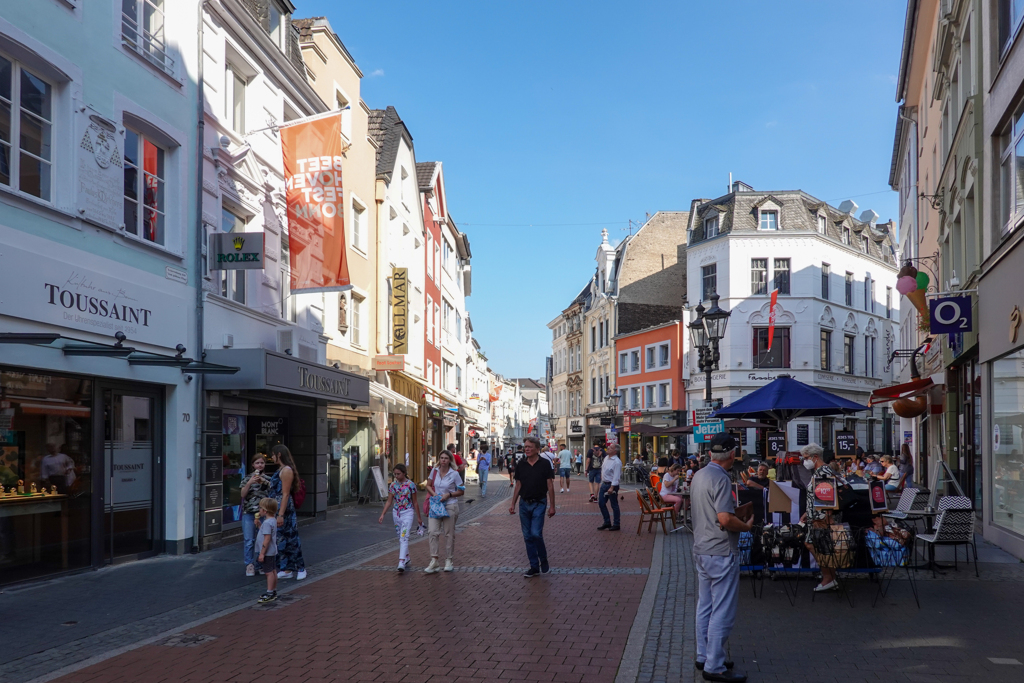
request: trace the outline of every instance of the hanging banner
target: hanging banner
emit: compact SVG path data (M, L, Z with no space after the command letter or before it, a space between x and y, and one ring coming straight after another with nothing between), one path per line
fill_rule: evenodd
M280 129L282 144L288 218L291 277L291 292L343 291L351 288L344 228L344 207L342 177L341 134L341 113L283 125Z
M489 390L489 402L496 402L500 400L500 396L503 385L499 384Z
M776 316L775 310L776 308L778 293L778 289L774 289L771 293L769 318L768 339L768 351L770 351L772 346Z
M408 353L407 321L408 307L408 273L407 268L400 268L394 267L392 273L392 294L391 298L392 310L392 353L396 355L403 355Z

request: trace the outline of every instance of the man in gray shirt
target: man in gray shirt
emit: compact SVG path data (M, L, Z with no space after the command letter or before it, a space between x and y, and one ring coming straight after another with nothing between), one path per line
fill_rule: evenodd
M734 623L738 603L739 565L738 541L740 532L750 531L753 517L748 516L745 521L736 516L736 507L732 492L732 481L729 473L736 459L736 441L726 433L715 435L711 442L711 463L694 474L691 486L691 509L693 524L693 551L698 579L698 597L696 610L697 668L703 671L703 679L713 681L741 682L746 680L746 675L732 669L733 663L725 660L725 648Z

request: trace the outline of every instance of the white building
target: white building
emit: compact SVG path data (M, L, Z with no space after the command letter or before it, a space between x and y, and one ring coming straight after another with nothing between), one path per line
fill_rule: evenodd
M720 295L719 305L732 313L722 344L719 368L712 376L712 396L728 404L784 374L866 406L871 391L893 383L893 372L886 360L900 334L896 296L895 224L879 222L871 210L854 217L858 205L848 200L837 209L801 191L758 192L738 181L727 196L692 201L687 258L688 307L692 311L700 300L707 309L713 293ZM788 425L790 451L810 441L830 445L836 429L855 429L862 447L871 453L893 450L891 417L886 410L878 408L849 417L798 419ZM689 407L701 406L704 396L704 377L687 334L686 339ZM769 293L779 289L773 345L768 352ZM751 429L743 445L752 454L757 449Z

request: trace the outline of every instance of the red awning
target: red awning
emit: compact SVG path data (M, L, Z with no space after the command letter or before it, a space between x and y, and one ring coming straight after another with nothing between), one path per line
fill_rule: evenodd
M934 385L932 378L923 378L906 383L883 388L873 391L868 402L869 407L878 404L893 401L900 398L916 395L921 393Z

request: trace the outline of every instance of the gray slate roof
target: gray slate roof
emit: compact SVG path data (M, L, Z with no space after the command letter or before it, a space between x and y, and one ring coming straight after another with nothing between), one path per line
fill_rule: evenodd
M376 166L377 178L390 182L396 161L401 139L405 137L408 145L412 149L413 143L411 134L393 106L389 106L384 110L371 110L368 119L368 135L377 143Z
M434 162L416 162L416 170L418 186L421 191L430 189L431 183L435 169L439 162Z

